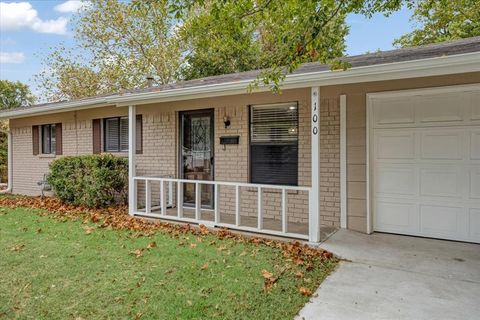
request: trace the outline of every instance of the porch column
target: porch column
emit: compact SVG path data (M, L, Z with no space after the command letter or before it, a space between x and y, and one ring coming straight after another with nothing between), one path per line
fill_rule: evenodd
M128 136L129 146L128 150L129 164L129 186L128 190L129 198L128 204L129 208L129 214L132 216L137 209L136 201L137 203L137 196L133 178L136 174L136 165L135 161L136 147L136 106L130 104L128 112Z
M320 208L319 204L320 190L320 159L319 155L320 151L320 87L312 87L311 90L311 184L312 182L311 190L309 194L309 242L320 242Z

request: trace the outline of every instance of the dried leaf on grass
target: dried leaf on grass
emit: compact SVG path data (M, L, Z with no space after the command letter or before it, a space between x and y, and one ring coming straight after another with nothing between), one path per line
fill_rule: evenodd
M156 247L157 246L155 241L154 241L150 243L149 243L147 247L147 249L152 249Z
M311 296L312 293L311 289L304 287L299 287L299 289L298 289L301 294L305 296Z
M131 251L130 254L136 256L134 257L138 258L143 256L143 249L138 249Z
M10 251L15 252L24 250L25 246L24 244L19 244L15 245L9 248Z

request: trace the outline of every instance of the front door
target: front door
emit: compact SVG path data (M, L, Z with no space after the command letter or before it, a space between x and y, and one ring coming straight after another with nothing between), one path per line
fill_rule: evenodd
M180 138L181 142L180 151L180 171L182 179L197 180L213 180L213 175L214 153L213 147L214 135L214 126L213 121L214 115L213 110L200 110L184 112L180 112ZM201 200L203 208L213 208L213 185L201 185ZM195 206L195 184L184 183L184 206Z

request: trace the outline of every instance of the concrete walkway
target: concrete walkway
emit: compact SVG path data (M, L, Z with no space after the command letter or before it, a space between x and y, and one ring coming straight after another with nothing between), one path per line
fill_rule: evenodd
M297 319L469 319L480 319L480 245L456 242L383 234L366 235L344 230L340 230L320 246L351 262L342 262L337 270L324 281L309 303L302 309Z

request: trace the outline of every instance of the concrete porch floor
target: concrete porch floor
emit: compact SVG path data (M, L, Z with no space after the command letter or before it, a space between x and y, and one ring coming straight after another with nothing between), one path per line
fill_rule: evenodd
M339 230L320 246L349 261L342 261L336 271L325 280L309 302L302 309L295 319L480 319L480 245L474 244L377 233L368 235L345 230Z

